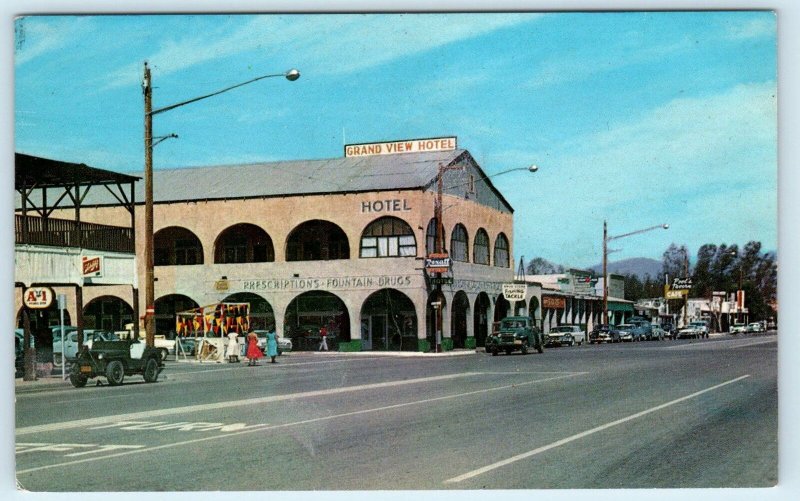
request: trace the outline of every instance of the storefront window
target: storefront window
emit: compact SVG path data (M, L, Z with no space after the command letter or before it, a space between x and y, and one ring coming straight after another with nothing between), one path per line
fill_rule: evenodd
M489 238L485 230L481 228L476 234L473 252L473 262L477 264L489 265Z
M362 235L360 257L364 258L377 257L416 257L416 244L413 232L409 225L400 219L392 217L384 217L373 222L367 227Z
M464 226L458 223L454 228L451 237L451 256L454 261L468 262L468 238L466 230Z

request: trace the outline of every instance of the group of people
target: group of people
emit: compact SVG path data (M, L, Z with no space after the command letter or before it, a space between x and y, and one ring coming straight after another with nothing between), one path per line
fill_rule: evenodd
M245 356L248 361L248 366L253 366L258 365L258 360L264 357L264 354L258 346L258 337L251 327L246 335L246 347ZM276 358L278 355L277 335L273 329L269 329L266 335L266 355L271 358L271 363L276 363ZM239 351L238 336L237 332L232 332L227 335L229 339L226 352L229 362L238 362ZM323 325L320 329L320 335L321 341L319 347L319 351L328 351L327 340L327 328Z

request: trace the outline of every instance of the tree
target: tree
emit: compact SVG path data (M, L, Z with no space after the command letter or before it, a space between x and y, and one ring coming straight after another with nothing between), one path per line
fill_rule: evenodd
M557 265L541 257L536 257L528 262L526 269L526 274L536 275L540 275L560 273L564 273L565 269L562 265Z

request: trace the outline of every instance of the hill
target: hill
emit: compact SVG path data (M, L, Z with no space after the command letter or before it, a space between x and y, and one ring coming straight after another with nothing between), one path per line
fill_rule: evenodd
M608 273L624 275L631 274L636 275L643 280L645 276L649 274L653 278L660 276L662 268L662 262L658 260L647 258L632 258L608 263ZM602 263L589 268L598 275L602 275Z

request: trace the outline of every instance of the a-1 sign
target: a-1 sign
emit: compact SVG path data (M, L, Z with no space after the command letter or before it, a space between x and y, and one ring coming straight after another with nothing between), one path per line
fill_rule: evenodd
M53 291L48 287L33 287L25 290L23 301L25 306L32 309L45 309L49 308L53 300Z
M526 284L503 284L502 287L503 291L503 295L507 301L517 301L525 299L526 288Z

